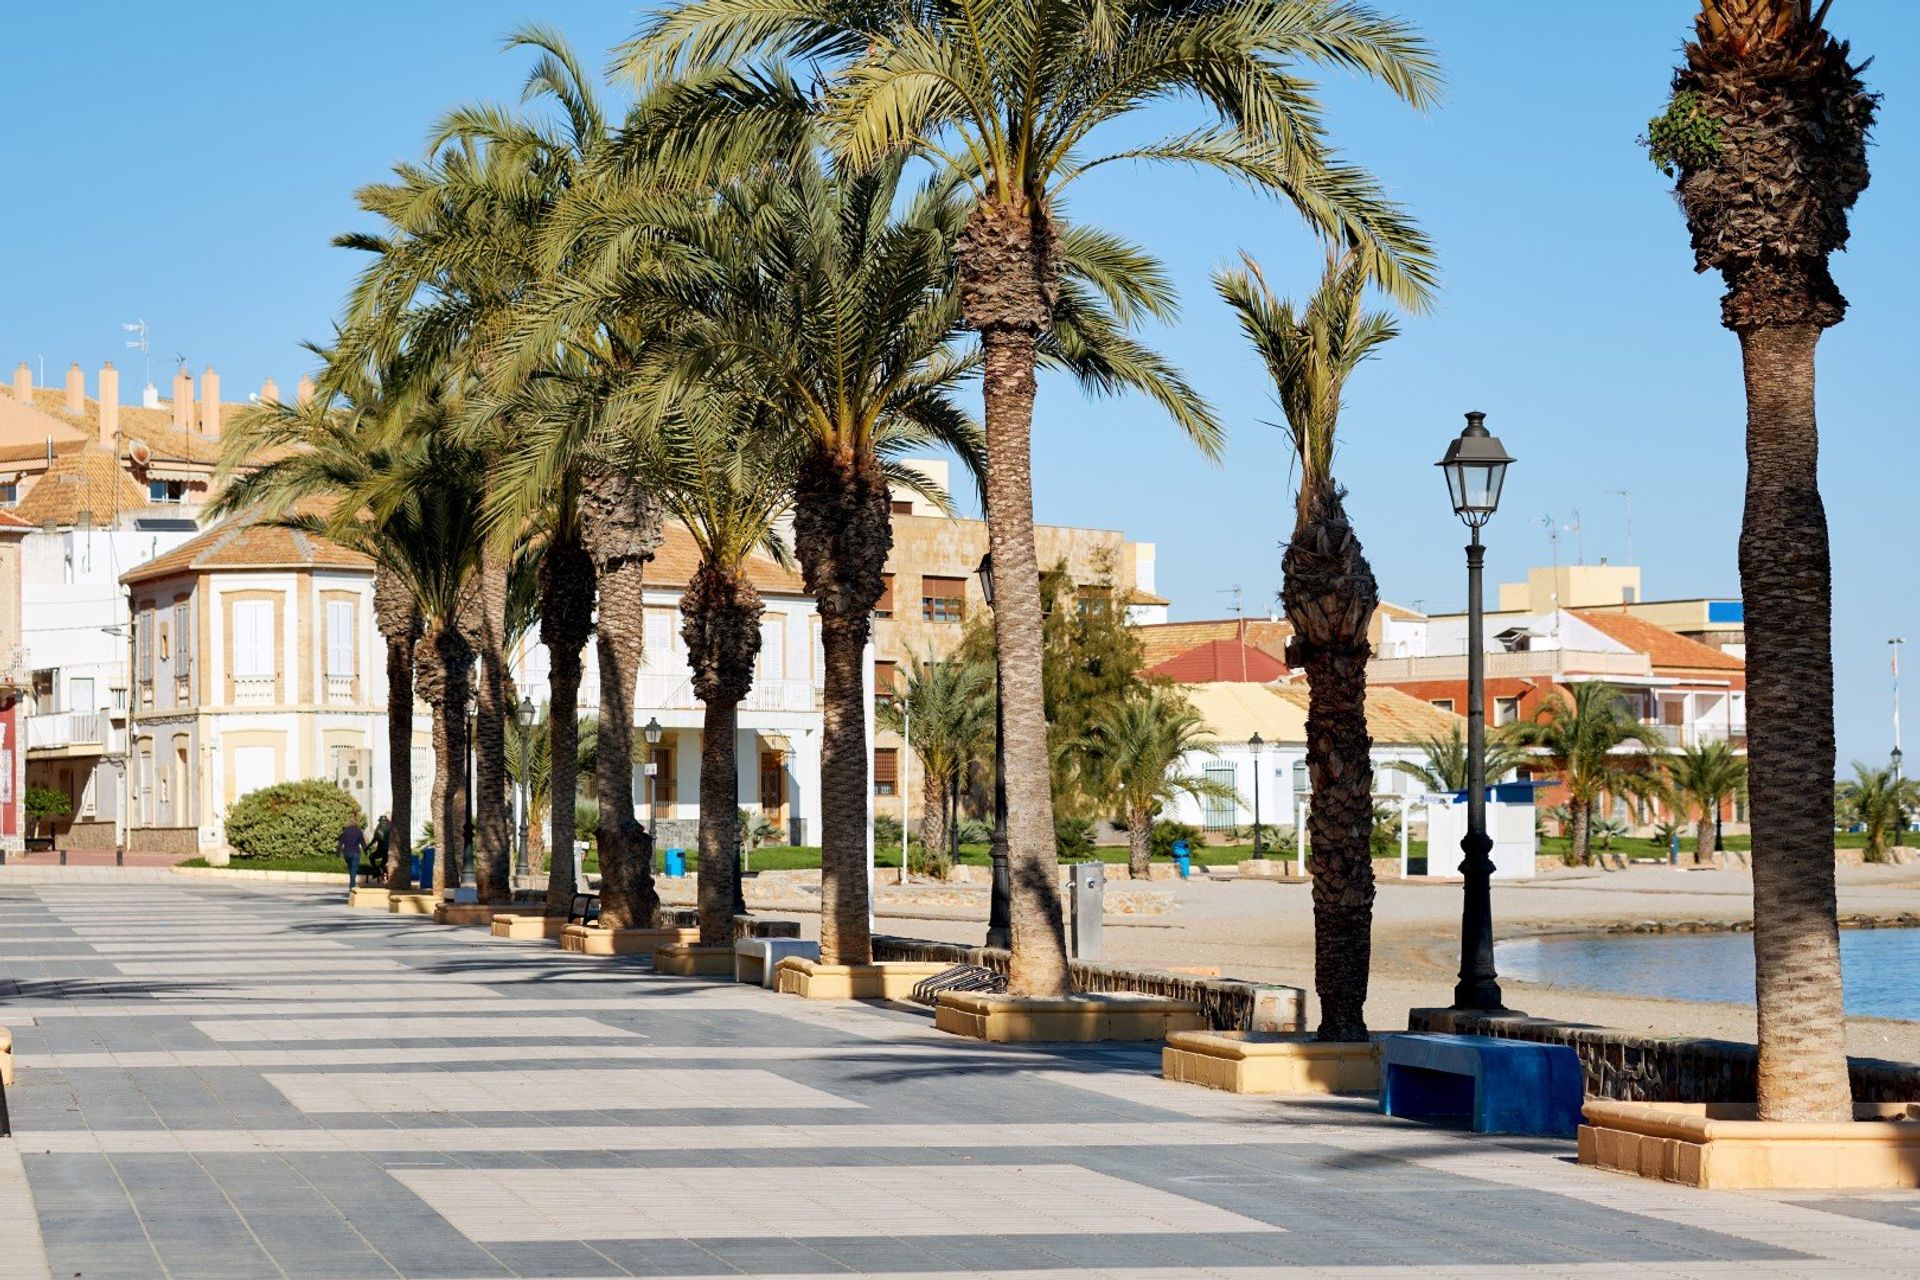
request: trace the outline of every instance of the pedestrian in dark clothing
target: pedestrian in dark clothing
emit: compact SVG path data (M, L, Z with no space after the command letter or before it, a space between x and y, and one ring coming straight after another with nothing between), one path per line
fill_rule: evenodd
M350 888L358 885L361 862L366 843L366 836L357 818L348 824L339 836L338 851L347 864Z
M387 877L389 852L391 840L391 824L388 815L382 815L377 822L369 845L368 852L370 876L377 881L385 881Z

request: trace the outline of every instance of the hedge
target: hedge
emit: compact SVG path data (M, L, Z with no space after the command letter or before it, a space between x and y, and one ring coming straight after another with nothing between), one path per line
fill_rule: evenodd
M226 841L239 856L277 859L336 855L340 833L351 823L364 824L364 817L354 799L331 782L317 779L277 784L249 793L234 804L225 824Z

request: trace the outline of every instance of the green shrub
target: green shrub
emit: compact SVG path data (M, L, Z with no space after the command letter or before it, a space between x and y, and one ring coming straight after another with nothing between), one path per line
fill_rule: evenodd
M1095 846L1093 822L1083 818L1061 817L1055 819L1056 853L1061 861L1083 861L1093 857Z
M336 854L340 833L349 824L365 822L359 807L347 793L328 781L316 779L272 785L243 796L230 810L225 829L227 843L242 857L286 859Z
M1169 821L1158 821L1153 824L1151 835L1151 853L1153 857L1171 859L1173 855L1173 846L1176 841L1185 840L1188 844L1190 852L1205 846L1207 842L1206 832L1201 828L1191 824ZM1270 830L1263 833L1263 837L1272 835Z
M951 861L947 850L943 848L929 852L922 842L914 840L908 846L908 868L910 874L924 876L944 881L951 875Z
M873 820L873 832L876 848L899 848L902 833L900 822L890 815L876 814Z
M32 827L32 834L37 838L41 821L45 818L63 816L71 812L71 804L67 795L62 792L42 787L27 787L23 799L25 813Z
M990 822L980 818L962 817L957 824L958 841L963 845L973 845L990 844L993 834L993 828Z

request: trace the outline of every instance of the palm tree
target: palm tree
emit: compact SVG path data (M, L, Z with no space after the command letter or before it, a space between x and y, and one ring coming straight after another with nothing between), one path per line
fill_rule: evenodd
M1664 751L1664 743L1654 727L1642 725L1625 706L1619 690L1605 682L1589 681L1571 685L1571 694L1556 688L1539 707L1533 720L1508 726L1515 744L1537 749L1560 775L1567 799L1574 862L1584 865L1589 861L1594 807L1600 796L1650 795L1656 778L1648 769L1648 753Z
M1056 996L1069 988L1058 891L1042 673L1042 603L1033 527L1030 440L1036 366L1076 343L1068 311L1074 243L1098 234L1061 222L1064 189L1091 168L1122 159L1206 166L1287 199L1328 236L1359 239L1382 283L1409 301L1423 295L1430 276L1425 243L1363 172L1333 159L1319 112L1297 71L1300 63L1332 64L1368 73L1416 105L1430 100L1437 77L1424 45L1408 28L1357 4L1272 0L1226 6L1171 6L1139 0L1099 8L1006 0L985 20L973 5L829 7L793 0L743 7L730 0L686 0L661 12L626 49L626 68L644 80L725 68L759 56L824 62L838 70L824 91L822 113L834 153L857 170L906 153L924 156L970 187L973 203L955 239L963 323L980 334L989 466L984 498L996 574L996 653L1004 718L1013 901L1011 991ZM1154 100L1193 97L1221 123L1095 157L1083 153L1089 136ZM1209 455L1219 450L1220 430L1203 404L1174 376L1129 342L1127 363L1155 369L1150 392ZM1157 289L1119 309L1119 319L1171 316L1170 295Z
M554 726L550 707L543 706L538 709L535 722L523 734L517 728L507 735L505 747L506 764L509 782L517 789L524 784L528 802L527 818L530 868L538 869L544 843L542 827L551 810L553 795L552 750L552 730Z
M1678 174L1677 188L1700 271L1719 269L1726 284L1721 321L1740 341L1746 389L1748 477L1740 543L1742 595L1753 620L1747 631L1759 1058L1758 1101L1761 1120L1842 1121L1851 1118L1827 792L1834 773L1830 548L1818 481L1814 386L1815 350L1821 331L1841 321L1846 304L1829 271L1828 257L1847 243L1848 211L1868 184L1867 140L1879 99L1864 87L1847 45L1823 29L1829 0L1815 10L1810 0L1703 0L1668 109L1648 130L1656 162Z
M1717 817L1723 804L1739 794L1746 785L1747 761L1722 740L1687 746L1662 758L1668 802L1678 817L1694 816L1696 823L1695 864L1706 861L1712 848Z
M1857 823L1864 827L1867 840L1865 859L1871 862L1885 861L1888 843L1908 810L1920 804L1920 781L1898 778L1891 767L1874 768L1857 761L1853 765L1855 777L1838 785L1835 790L1836 814L1844 822Z
M1367 629L1378 604L1377 583L1344 507L1344 495L1331 470L1345 385L1355 369L1398 332L1389 315L1363 310L1362 295L1373 272L1364 253L1350 247L1340 254L1329 249L1319 287L1303 308L1273 296L1251 257L1242 270L1218 273L1214 279L1274 384L1300 471L1294 530L1283 557L1283 602L1292 626L1288 663L1306 668L1308 680L1307 759L1314 797L1309 823L1316 948L1315 981L1322 1013L1318 1039L1345 1042L1366 1040L1364 1008L1370 965L1371 910L1375 892L1371 851L1373 823L1371 743L1366 720L1366 665L1373 655Z
M954 780L990 746L993 728L992 671L986 663L961 659L937 660L928 654L907 673L904 687L885 702L876 717L880 725L906 737L922 766L922 813L918 832L923 846L931 855L948 847L946 818Z
M1231 786L1184 769L1187 755L1202 749L1211 732L1205 722L1179 694L1164 688L1150 687L1103 710L1093 723L1090 746L1094 774L1121 809L1129 837L1129 875L1137 880L1149 876L1153 820L1160 810L1180 795L1238 802L1238 792Z
M1447 739L1432 734L1418 743L1425 759L1421 761L1394 760L1386 763L1387 769L1413 777L1428 792L1440 793L1465 791L1468 785L1468 759L1462 728L1456 724ZM1486 774L1491 781L1500 779L1527 760L1527 751L1509 741L1511 734L1502 726L1490 734L1486 749Z
M388 887L390 892L403 892L412 887L411 850L412 818L412 770L414 681L413 653L423 631L419 606L402 575L383 565L377 565L374 583L375 621L385 642L390 816Z

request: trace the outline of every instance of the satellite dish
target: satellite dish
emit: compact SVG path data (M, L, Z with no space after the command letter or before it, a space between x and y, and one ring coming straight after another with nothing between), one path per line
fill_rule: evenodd
M135 439L129 446L129 457L136 465L144 467L150 463L152 457L150 448L144 440Z

